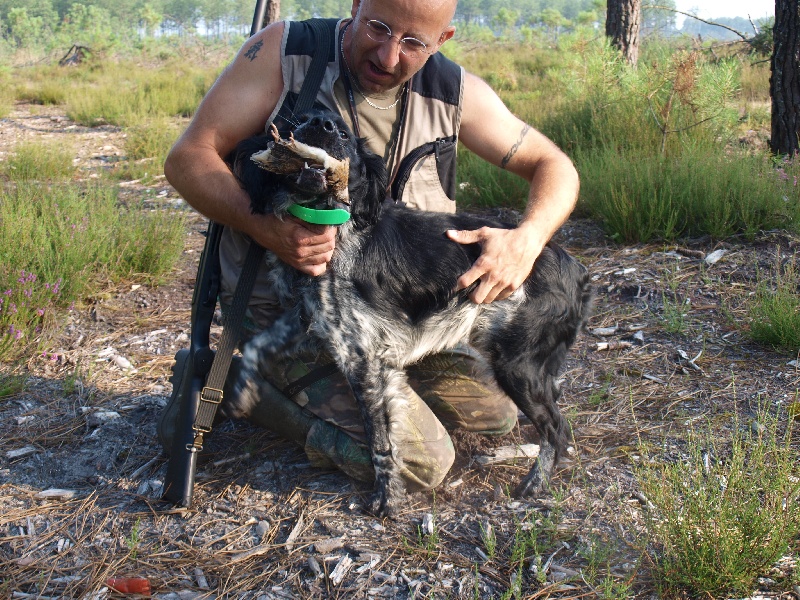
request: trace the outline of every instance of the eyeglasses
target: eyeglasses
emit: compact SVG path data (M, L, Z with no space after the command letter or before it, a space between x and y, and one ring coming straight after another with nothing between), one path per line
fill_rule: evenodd
M362 18L361 20L367 27L366 32L368 37L374 41L381 43L385 43L392 38L398 39L401 53L409 57L418 57L422 54L430 54L427 44L417 38L411 37L405 37L401 38L393 34L389 26L382 22L377 20L367 20Z

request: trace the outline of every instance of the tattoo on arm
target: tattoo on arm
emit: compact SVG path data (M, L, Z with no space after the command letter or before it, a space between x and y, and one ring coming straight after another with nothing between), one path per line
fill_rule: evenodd
M249 47L247 51L245 52L244 56L250 60L251 62L255 59L257 54L263 45L263 41L259 40Z
M522 130L518 139L514 144L509 151L503 158L500 164L501 168L505 169L508 163L521 146L524 136L530 131L531 127L526 124Z

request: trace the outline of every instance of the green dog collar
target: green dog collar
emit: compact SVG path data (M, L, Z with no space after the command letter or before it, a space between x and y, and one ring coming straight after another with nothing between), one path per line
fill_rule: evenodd
M349 220L351 214L347 211L342 209L313 209L301 206L297 204L293 204L286 209L292 215L302 220L312 224L325 225L340 225Z

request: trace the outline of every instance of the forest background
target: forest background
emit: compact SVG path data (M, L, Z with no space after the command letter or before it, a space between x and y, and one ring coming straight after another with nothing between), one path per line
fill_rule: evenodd
M86 0L82 2L67 0L0 0L0 57L22 48L55 50L75 44L90 46L96 49L143 43L148 39L176 35L180 37L199 35L208 38L241 40L250 30L254 4L249 0L136 0L132 2L119 2L115 0ZM601 29L605 16L605 2L599 0L460 0L455 19L463 34L478 34L478 40L507 36L512 31L523 39L530 39L536 29L555 35L581 26ZM725 40L735 39L736 35L729 30L689 18L678 29L674 0L644 0L640 34L644 37L655 35L672 37L680 34ZM340 17L349 13L350 0L282 0L280 18L303 19L313 16ZM743 17L720 17L713 22L741 31L752 31L752 25Z

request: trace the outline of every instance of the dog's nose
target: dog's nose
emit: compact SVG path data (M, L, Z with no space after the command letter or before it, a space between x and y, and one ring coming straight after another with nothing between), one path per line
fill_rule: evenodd
M335 122L330 119L325 119L319 116L317 116L312 118L310 125L314 127L321 128L325 131L329 133L333 133L337 131L337 127Z

